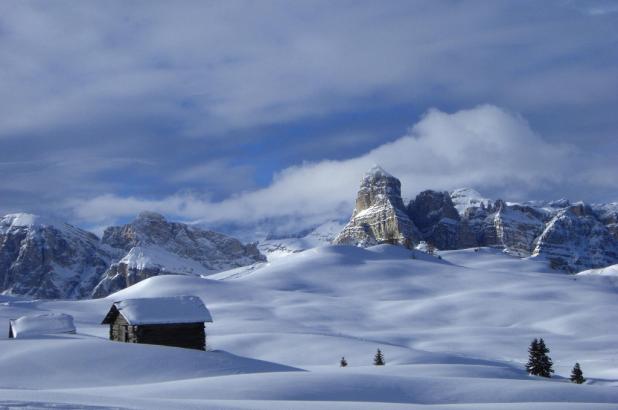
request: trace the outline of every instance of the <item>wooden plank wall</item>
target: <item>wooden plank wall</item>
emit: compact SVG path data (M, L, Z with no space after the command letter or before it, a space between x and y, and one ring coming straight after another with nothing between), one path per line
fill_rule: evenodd
M137 325L135 326L129 325L122 315L118 315L114 323L110 324L110 340L132 343L140 343L162 345L202 350L206 350L206 337L203 323L175 324Z

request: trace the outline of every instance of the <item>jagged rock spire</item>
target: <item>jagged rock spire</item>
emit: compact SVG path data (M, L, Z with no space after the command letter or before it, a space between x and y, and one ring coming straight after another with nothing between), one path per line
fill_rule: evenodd
M339 244L349 244L361 246L368 246L381 243L389 243L401 245L412 248L419 239L418 231L408 216L401 195L401 184L399 180L377 165L369 170L362 178L360 188L357 195L356 204L351 220L332 243Z

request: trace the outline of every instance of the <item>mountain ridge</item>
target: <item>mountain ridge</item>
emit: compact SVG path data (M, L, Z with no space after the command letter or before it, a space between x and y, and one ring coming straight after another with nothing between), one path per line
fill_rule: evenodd
M108 227L100 238L92 233L57 219L24 213L8 214L0 219L0 292L48 298L71 298L102 297L150 277L171 273L201 276L262 262L282 257L314 247L331 243L365 247L387 242L412 249L425 241L439 250L449 250L489 246L500 248L513 256L546 260L552 268L571 273L591 269L598 269L618 263L618 203L590 204L566 200L514 202L489 199L470 187L446 191L424 190L405 203L401 195L401 181L377 165L363 176L356 200L356 206L347 225L331 219L299 232L268 233L268 224L259 227L263 237L257 243L243 244L233 237L206 229L200 225L169 222L161 214L145 211L125 225Z
M169 222L161 215L151 212L143 212L131 223L121 226L107 228L101 240L92 233L55 219L26 213L8 214L0 219L0 292L52 299L59 298L77 299L91 297L102 297L149 277L166 274L206 275L220 271L264 261L265 257L260 253L255 244L244 245L236 239L223 234L180 223Z
M410 247L418 245L422 241L429 243L439 250L450 250L486 246L500 247L514 256L544 258L548 260L552 268L572 273L587 269L605 267L618 262L618 207L616 203L588 205L582 202L572 203L568 200L527 202L521 203L487 199L471 188L456 189L452 192L428 190L422 191L404 207L401 195L401 181L380 168L373 167L361 180L355 208L348 224L333 241L334 244L350 244L364 247L382 243L394 243ZM398 229L399 225L391 224L390 231L383 227L388 225L389 219L405 220L404 229ZM375 198L365 193L380 192ZM372 210L371 214L363 213L368 209Z

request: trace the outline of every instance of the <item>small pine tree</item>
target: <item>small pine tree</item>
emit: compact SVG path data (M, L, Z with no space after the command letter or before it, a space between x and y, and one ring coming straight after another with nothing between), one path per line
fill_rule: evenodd
M345 358L346 357L342 357L340 361L340 367L346 367L348 364Z
M540 376L550 378L552 373L554 373L553 366L553 362L551 358L546 354L551 351L546 346L543 338L539 338L539 345L540 359L542 371Z
M571 382L578 384L582 384L587 380L583 377L583 373L578 362L577 362L572 370L570 378Z
M374 357L374 365L379 366L385 365L384 356L380 349L377 349L377 351Z
M538 375L540 372L540 366L538 354L539 349L538 344L538 340L536 337L531 343L528 349L529 357L525 367L527 372L532 375Z
M552 368L553 364L552 359L546 354L550 352L546 346L543 339L535 339L531 343L528 350L529 354L529 358L526 366L526 370L529 374L549 378L554 371Z

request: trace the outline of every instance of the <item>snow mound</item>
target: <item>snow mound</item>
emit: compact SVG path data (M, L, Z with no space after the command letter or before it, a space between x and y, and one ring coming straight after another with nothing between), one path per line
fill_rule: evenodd
M0 317L14 317L15 312L57 311L73 314L80 335L32 339L0 340L0 383L3 400L42 401L137 408L198 409L204 408L287 409L303 408L388 409L501 409L568 410L615 409L618 402L618 372L615 366L618 312L614 286L580 279L584 276L557 274L538 261L513 257L491 247L439 252L442 260L397 246L381 245L366 249L349 246L328 246L299 252L246 271L206 279L182 274L151 277L104 299L84 301L37 301L9 300L0 305ZM207 327L208 344L218 351L205 353L174 348L112 342L92 336L107 337L107 327L98 325L114 300L180 296L189 294L200 297L218 320ZM556 374L549 380L526 375L524 367L531 339L542 336L550 349ZM575 362L580 362L588 383L574 386L567 379ZM371 366L377 347L385 354L386 366ZM350 366L339 368L342 355ZM285 370L306 369L304 373Z
M293 371L297 369L277 364L238 356L222 351L210 351L206 352L189 349L115 342L80 335L70 336L66 335L42 339L6 340L1 342L0 359L3 370L0 374L0 383L3 389L25 387L29 389L74 388L141 384L166 381L257 372Z
M586 270L578 273L576 277L586 280L597 281L603 283L609 283L618 286L618 264L612 265L605 268L595 269Z
M597 269L586 270L579 273L577 274L580 276L594 275L605 276L614 276L618 277L618 264L614 265L612 265L605 268Z
M21 338L25 337L63 333L75 333L75 328L72 316L62 313L48 313L35 315L23 316L15 320L10 321L11 330L14 338Z

